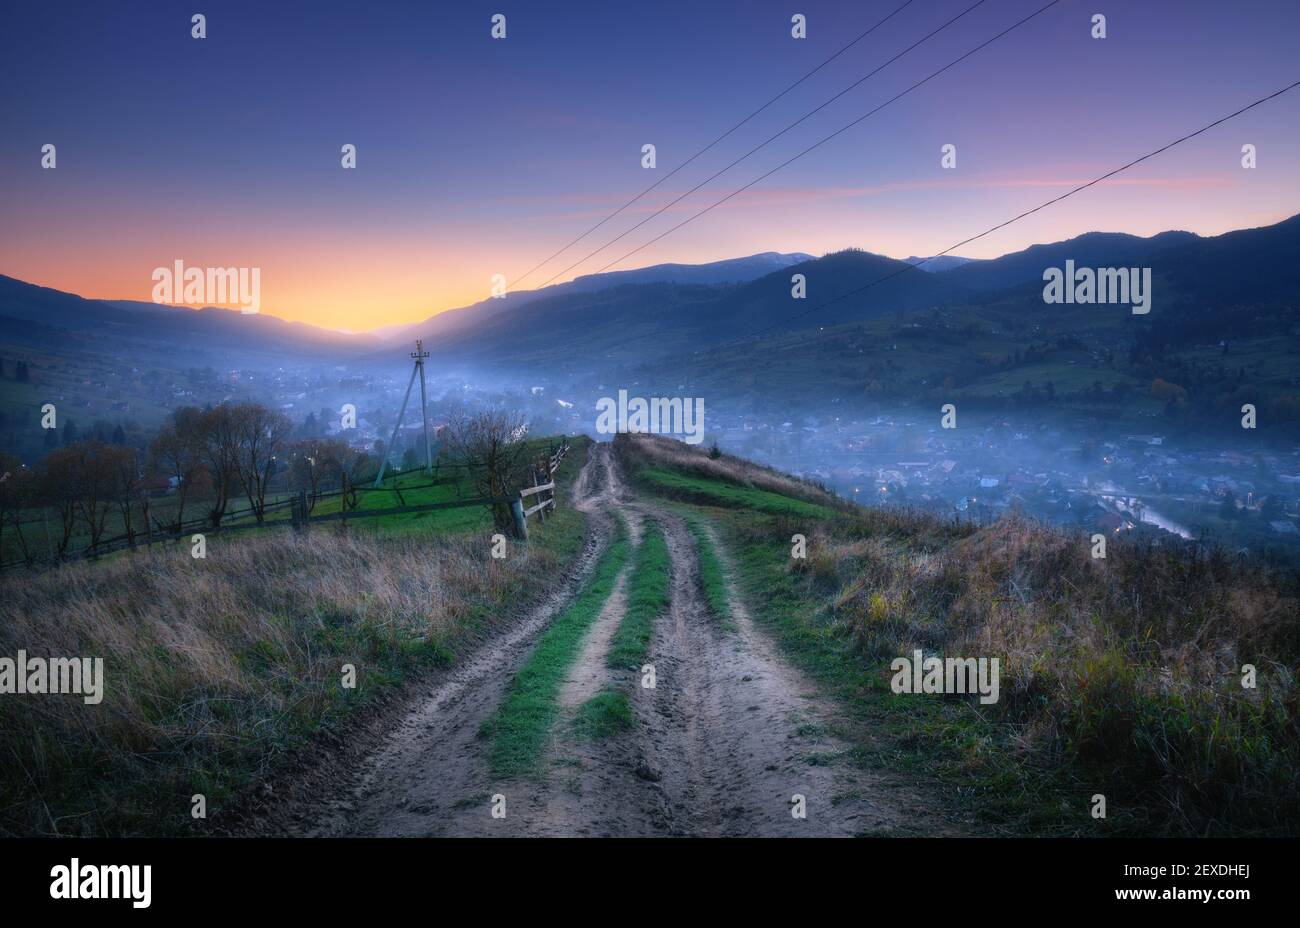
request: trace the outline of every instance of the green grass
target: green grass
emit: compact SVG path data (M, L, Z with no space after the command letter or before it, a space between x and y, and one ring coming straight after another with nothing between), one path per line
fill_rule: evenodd
M640 471L639 478L657 490L694 502L710 503L727 507L746 509L770 514L822 519L831 519L837 514L829 508L768 491L703 477L685 475L668 469L649 467Z
M558 712L558 696L567 671L580 652L582 641L613 589L618 575L627 560L629 545L621 525L615 540L601 556L592 575L579 593L543 633L535 649L513 680L500 707L479 733L490 740L488 755L491 772L496 777L535 775L541 772L541 761Z
M663 532L657 523L648 520L645 525L644 535L637 551L626 597L627 605L624 617L612 638L606 658L606 665L613 669L637 670L641 667L647 655L656 619L669 608L670 559Z
M852 745L848 760L866 767L898 772L942 798L953 817L973 822L977 832L1000 834L1064 835L1077 833L1084 820L1095 834L1140 833L1141 813L1112 802L1109 818L1098 821L1087 818L1086 803L1096 784L1081 780L1082 772L1045 757L1027 757L1016 741L1018 727L965 700L921 700L891 692L881 662L870 658L852 626L835 613L833 590L840 584L831 563L801 571L790 569L789 547L783 542L803 507L822 508L765 492L671 472L646 469L639 473L644 483L664 496L691 501L676 507L688 520L699 544L702 504L732 555L734 592L744 598L757 625L773 638L785 656L835 699L842 710L834 733ZM870 529L903 559L913 550L943 543L922 525L889 525L887 520ZM834 537L863 530L837 519L825 526ZM707 588L704 547L701 543L701 580Z
M271 530L209 536L207 561L191 561L186 541L59 568L77 582L64 584L55 572L0 579L15 590L47 586L50 598L28 612L51 620L32 628L84 636L90 654L104 653L110 693L132 694L126 706L92 723L78 707L61 715L46 704L0 699L0 729L17 748L0 763L0 835L59 832L65 835L185 835L207 826L189 818L189 796L204 792L211 812L241 801L248 788L273 773L323 729L343 736L358 709L373 705L431 669L455 664L546 592L537 577L563 575L584 548L587 518L564 499L590 447L579 439L560 469L560 509L544 523L533 523L528 544L514 544L502 563L487 558L490 516L482 507L460 510L482 514L481 533L443 543L444 532L421 528L430 545L397 536L417 533L381 519L313 526L306 551L281 543L288 536ZM149 630L155 614L141 604L170 602L162 617L207 614L200 623L204 646L185 648L165 642ZM10 626L10 641L52 653L74 653L68 644ZM435 629L426 610L428 583L445 583L449 611ZM390 583L426 590L408 607L386 597ZM339 687L339 665L351 662L359 669L356 689ZM375 540L336 555L339 538ZM384 582L370 559L399 567ZM518 560L525 554L542 556L537 574ZM429 479L413 473L398 479L414 485ZM6 587L0 601L12 607Z
M711 538L698 518L688 515L685 520L696 543L700 582L709 611L727 626L731 627L731 612L725 573Z
M870 768L895 772L944 800L952 818L968 821L979 834L1059 836L1156 836L1176 834L1285 834L1294 808L1293 717L1277 698L1235 699L1231 682L1215 690L1184 688L1152 693L1140 684L1150 668L1120 641L1105 650L1082 649L1061 659L1077 665L1078 688L1057 705L1047 687L1017 696L1004 675L1004 699L995 706L980 706L965 698L923 699L891 692L885 658L901 652L894 624L901 619L884 614L878 627L853 623L827 584L871 574L868 564L839 564L837 581L814 570L792 570L776 519L754 514L718 513L736 564L736 583L757 623L793 663L835 697L842 710L835 731L852 745L851 759ZM927 624L924 604L905 612L905 635L934 635L934 646L959 632L945 607L936 608L934 625ZM887 562L915 557L915 536L889 533ZM1108 818L1099 821L1088 816L1088 799L1098 791L1109 797Z
M477 491L467 480L454 478L462 473L459 469L441 468L433 478L419 471L386 478L381 488L374 490L368 488L358 491L358 508L345 520L349 528L380 531L389 536L417 536L433 532L452 534L492 530L492 518L488 506L476 505L422 512L367 516L368 511L451 502L477 497ZM45 556L50 548L41 509L33 509L24 513L24 534L29 548L38 556ZM564 493L586 458L585 443L575 439L573 449L562 463L556 476L562 487L557 513L565 511ZM255 524L245 497L237 495L230 500L230 513L222 526L232 528ZM0 564L19 560L22 552L11 527L7 524L0 536ZM151 516L165 523L176 516L176 496L172 495L150 500ZM89 545L89 538L79 520L67 546L69 556L77 555ZM266 513L265 524L282 529L291 525L291 512L288 507ZM315 517L341 512L341 498L320 499L310 513ZM124 524L116 508L107 517L104 539L124 534ZM205 515L209 500L198 498L189 500L183 513L188 521ZM276 491L267 495L267 505L294 498L296 494ZM549 447L551 439L536 439L534 456L541 456ZM57 516L51 509L48 515L55 543L58 533ZM189 548L188 534L175 544ZM137 529L143 519L137 512ZM324 523L329 530L337 523Z
M572 722L572 730L579 735L594 740L612 736L628 730L633 726L633 715L630 703L626 695L621 691L606 689L585 702L576 712Z
M776 641L785 656L836 699L842 710L840 735L853 745L849 760L867 767L903 771L911 779L932 784L936 793L949 797L953 814L966 816L1003 833L1064 834L1078 824L1077 809L1062 810L1071 786L1059 772L1027 769L1010 738L1011 731L962 701L920 700L892 693L878 666L864 659L849 629L830 613L826 589L789 568L789 547L781 540L789 536L790 517L837 515L823 507L760 490L649 468L639 472L643 481L667 496L692 500L679 508L700 545L701 579L710 601L707 559L717 560L711 544L706 551L698 506L711 504L710 515L732 554L736 592L744 598L757 624ZM1112 811L1110 821L1099 823L1099 830L1122 825L1124 813ZM714 575L713 586L726 591L721 576Z
M972 817L986 833L1019 834L1068 834L1078 827L1084 808L1083 785L1077 787L1077 796L1059 773L1028 767L1014 747L1010 731L963 701L918 699L892 693L879 667L863 659L848 630L828 616L826 597L787 568L789 549L783 542L762 542L761 537L781 537L776 528L757 530L773 520L742 514L722 515L737 568L737 583L757 624L775 639L784 654L835 698L844 712L845 730L838 732L852 743L851 759L862 766L900 771L919 782L929 781L950 803L953 814ZM1123 825L1124 811L1112 809L1109 820L1095 822L1098 834Z

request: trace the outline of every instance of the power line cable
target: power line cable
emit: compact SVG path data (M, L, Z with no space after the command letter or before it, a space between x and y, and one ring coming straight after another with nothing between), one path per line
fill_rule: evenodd
M1058 4L1062 0L1051 0L1045 5L921 80L915 83L868 112L824 137L755 179L704 208L622 256L608 263L593 273L600 273L632 256L707 213L831 140L837 137L963 61Z
M717 346L721 348L757 337L786 324L809 315L921 266L975 241L1115 176L1137 165L1284 94L1300 85L1299 80L1279 90L1258 99L1229 114L1098 177L979 233L954 244L914 265L910 264L893 272L764 328L750 333L735 341Z
M514 280L507 289L512 289L518 283L529 276L647 195L681 170L686 167L782 98L912 4L916 0L907 0L819 64L741 120L647 188L554 253Z
M944 30L988 1L977 0L973 4L856 81L762 142L706 179L677 197L637 223L577 261L553 275L540 285L539 289L546 286L585 262L611 245L630 234L745 160L857 87L873 76ZM1052 0L1049 7L1061 1Z

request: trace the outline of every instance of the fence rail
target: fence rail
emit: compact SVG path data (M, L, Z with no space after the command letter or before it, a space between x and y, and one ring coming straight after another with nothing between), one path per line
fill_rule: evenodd
M528 537L527 518L535 514L541 521L545 520L548 510L553 512L556 505L556 483L553 476L571 447L565 442L548 456L540 460L534 472L535 486L519 490L519 499L510 501L514 517L516 538L526 541ZM524 502L530 497L537 496L542 494L549 494L530 507Z
M102 539L82 550L51 557L37 557L0 564L1 571L53 560L93 559L125 549L179 540L195 534L219 534L255 529L279 527L305 530L310 524L404 514L414 514L458 508L504 504L514 507L528 497L549 491L550 496L524 512L522 520L555 505L553 474L571 447L566 442L544 460L548 483L521 490L518 498L477 497L425 504L405 505L380 509L343 508L337 512L312 516L311 511L320 501L340 499L362 493L385 492L393 493L403 502L403 493L455 483L457 478L434 478L431 482L405 487L387 487L355 486L330 492L311 494L301 490L297 496L264 504L261 508L262 517L289 509L290 519L256 519L258 508L250 507L225 513L217 524L208 516L169 524L153 519L156 528ZM418 467L389 474L393 479L423 469ZM443 464L439 467L465 467L461 465ZM526 522L521 537L527 540ZM516 527L522 523L516 512ZM251 517L252 521L237 521Z

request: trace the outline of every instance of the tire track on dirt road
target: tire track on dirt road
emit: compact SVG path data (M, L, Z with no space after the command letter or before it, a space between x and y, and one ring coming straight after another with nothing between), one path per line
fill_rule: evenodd
M755 626L729 578L732 631L708 611L701 593L695 540L683 518L650 499L638 499L625 488L615 459L610 457L607 476L610 500L617 500L630 521L651 519L663 529L671 563L670 608L658 618L647 662L654 667L656 687L642 688L640 673L605 669L608 641L590 637L570 678L587 680L590 692L601 688L598 679L628 695L636 722L631 731L591 741L557 724L544 782L529 785L508 833L525 835L838 836L887 833L926 834L952 830L922 797L848 762L849 745L832 734L838 713ZM804 796L806 819L791 815L794 795ZM712 527L705 526L715 548L727 563Z
M629 695L637 722L631 732L589 743L557 733L551 768L564 782L550 784L545 815L525 833L622 835L795 836L841 836L882 833L931 833L948 829L921 799L848 762L849 745L830 734L838 713L754 625L731 579L727 581L733 631L709 612L702 596L695 539L682 517L651 499L636 498L624 485L616 458L610 458L607 478L611 495L630 517L655 521L664 532L671 564L670 608L658 618L647 662L654 667L655 688L641 687L640 674L612 674L610 680ZM791 815L795 796L803 796L806 818ZM705 526L715 548L728 564L715 532Z
M584 550L565 583L508 632L489 642L419 699L376 749L362 760L357 776L340 794L325 798L318 806L286 817L307 822L301 832L313 835L423 836L502 833L507 820L491 819L489 805L492 792L479 728L501 702L505 689L543 630L581 587L612 538L615 523L610 511L608 450L594 449L574 485L574 506L587 514L590 533Z
M309 822L302 832L327 835L680 836L826 836L953 833L955 829L926 797L848 761L850 746L834 733L842 712L779 654L776 645L756 625L737 594L731 563L707 519L700 519L727 572L731 625L709 612L700 588L696 541L683 517L650 498L637 498L625 486L609 444L595 446L574 487L575 504L588 515L591 534L579 564L565 585L511 631L490 643L421 698L369 756L345 790L290 819ZM607 667L611 637L626 613L625 592L632 583L627 569L590 628L566 677L541 776L495 780L487 763L488 741L479 735L544 631L587 580L622 517L638 538L653 520L663 531L670 562L670 605L656 620L647 661L654 669L655 687L644 688L640 672ZM570 723L583 700L610 688L627 696L635 722L630 730L595 739L579 734ZM506 797L506 817L492 818L491 803L494 794ZM804 796L806 818L791 815L794 796Z
M734 583L735 568L714 527L704 517L699 521L724 567L733 633L721 629L720 619L709 616L697 583L691 587L683 618L665 645L675 660L684 654L697 659L699 717L682 732L680 722L678 739L708 738L707 751L692 750L723 767L721 774L705 766L690 800L695 802L697 821L716 824L709 834L793 836L916 835L960 833L931 798L853 763L850 744L834 733L844 713L800 671L785 660L769 636L757 628ZM672 513L665 518L677 546L694 552L693 539L684 519ZM791 815L793 795L805 796L806 819ZM668 754L685 750L667 739ZM725 806L730 812L719 821L715 810Z

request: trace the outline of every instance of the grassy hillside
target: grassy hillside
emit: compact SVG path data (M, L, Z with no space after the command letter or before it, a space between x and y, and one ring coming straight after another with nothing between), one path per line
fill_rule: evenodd
M1268 572L1217 552L1186 554L1112 538L1106 559L1093 559L1086 540L1016 518L978 529L907 512L848 508L818 519L801 509L818 490L788 479L785 507L749 505L759 479L775 494L776 478L755 466L650 436L619 436L618 453L643 488L690 501L696 516L718 527L749 611L794 660L839 698L861 764L906 770L934 784L979 831L1008 834L1300 834L1300 585L1294 572ZM1000 701L982 706L974 697L894 694L890 661L916 649L928 655L1000 659ZM808 537L807 558L791 558L793 535ZM1090 815L1095 794L1107 796L1107 818ZM1255 666L1255 688L1243 687L1243 665ZM667 466L678 473L674 483L658 473Z
M203 794L213 819L315 733L343 725L353 711L396 691L404 681L430 668L452 664L475 643L541 594L536 578L562 575L583 547L584 516L562 503L555 517L532 528L530 544L510 546L506 559L492 559L487 511L463 509L426 514L419 521L403 515L316 526L303 536L277 529L221 537L199 561L182 545L126 552L97 563L73 563L40 573L0 576L0 656L101 656L104 660L104 699L96 706L71 695L5 695L0 706L0 834L112 835L189 833L205 827L190 817L192 795ZM586 456L589 443L578 440L557 475L562 487L570 486ZM355 667L355 689L343 685L346 664Z
M382 486L373 489L369 475L357 489L357 504L345 521L359 529L381 529L387 534L485 530L491 525L491 514L483 507L469 506L422 512L366 516L367 512L399 508L455 503L476 498L479 492L464 470L453 465L437 466L431 477L419 469L386 478ZM58 537L57 513L35 508L22 511L21 520L27 547L39 557L53 551ZM287 474L267 496L264 524L287 529L292 523L292 510L289 501L297 495L289 490ZM256 528L256 521L247 498L236 490L222 523L223 531ZM170 526L177 516L177 496L174 492L148 500L150 516L159 523ZM0 564L11 565L22 561L22 546L9 523L0 528ZM323 496L311 508L312 518L337 514L343 511L343 501L335 487L321 487ZM90 538L83 519L78 518L69 539L68 557L80 556L89 548ZM106 514L103 537L107 540L126 533L121 512L115 507ZM186 504L183 514L186 521L204 519L210 500L192 497ZM528 456L543 456L549 448L547 439L530 441ZM189 547L189 533L178 541L163 541L158 544ZM221 536L219 532L208 532L210 542ZM137 532L143 517L135 510Z

